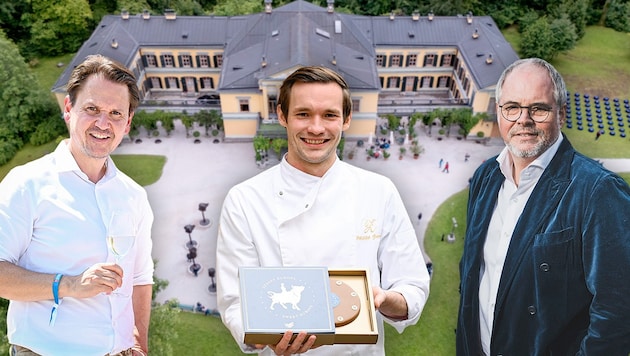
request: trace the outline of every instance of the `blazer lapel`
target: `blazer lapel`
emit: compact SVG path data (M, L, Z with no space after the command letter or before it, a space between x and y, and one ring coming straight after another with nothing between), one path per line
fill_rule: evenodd
M570 183L569 176L571 164L565 162L571 162L574 151L569 142L565 138L554 157L536 185L521 215L513 233L501 276L495 310L500 310L510 289L517 271L522 263L526 255L530 253L534 238L538 233L542 232L549 221L550 214L557 209L558 204Z

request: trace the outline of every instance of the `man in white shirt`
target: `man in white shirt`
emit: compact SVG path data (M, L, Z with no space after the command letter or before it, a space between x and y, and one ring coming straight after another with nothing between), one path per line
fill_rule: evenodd
M70 138L61 142L53 153L12 170L0 184L0 297L10 300L7 321L11 355L82 356L125 355L138 356L147 354L153 270L150 234L153 216L145 190L116 168L109 155L129 131L132 118L139 101L139 92L133 74L121 64L98 55L90 56L74 70L67 86L68 95L65 99L64 119L69 129ZM124 250L119 245L113 250L108 248L107 238L112 238L109 223L114 212L124 214L131 222L121 234L133 238Z
M284 355L302 353L317 355L384 355L383 319L402 332L405 327L416 323L429 295L429 276L409 216L393 183L387 178L352 166L339 160L335 152L343 131L351 125L352 104L348 86L343 78L333 71L323 67L302 67L284 81L280 90L278 112L279 121L287 129L288 151L280 164L232 188L226 198L220 219L217 257L218 307L224 322L243 351L270 354ZM238 277L239 266L326 266L330 268L348 268L367 267L374 286L374 302L377 309L379 338L376 345L327 345L312 349L317 337L295 329L297 336L292 343L293 330L288 330L276 345L245 345L244 340Z
M533 58L518 61L506 68L496 87L497 117L500 133L507 146L496 158L486 161L476 172L471 180L464 251L460 265L461 293L457 338L457 355L627 355L630 351L630 277L630 233L628 228L630 205L630 189L625 181L596 162L576 152L560 131L565 119L567 95L563 79L553 66L541 59Z

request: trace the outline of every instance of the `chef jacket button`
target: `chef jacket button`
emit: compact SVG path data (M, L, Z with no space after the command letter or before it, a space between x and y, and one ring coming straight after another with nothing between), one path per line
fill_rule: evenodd
M283 195L283 191L279 191L278 195L279 194L281 197Z
M540 270L542 270L544 272L548 272L550 268L549 264L544 262L539 265Z
M308 208L309 206L308 202L305 206L305 208Z
M536 313L536 308L534 306L530 306L527 308L530 315L535 315Z

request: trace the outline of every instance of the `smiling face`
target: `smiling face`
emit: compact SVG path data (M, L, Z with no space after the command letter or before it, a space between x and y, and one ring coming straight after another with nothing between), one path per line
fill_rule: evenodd
M342 132L350 126L351 117L346 118L345 123L343 116L343 95L342 88L335 82L321 83L304 83L298 82L291 87L289 106L286 117L279 106L277 112L280 124L287 129L288 149L287 160L289 164L309 174L321 177L332 165L336 159L336 149L341 137Z
M129 92L127 86L104 79L101 75L94 74L86 79L81 89L76 96L75 104L73 105L67 96L65 100L65 111L64 118L69 128L70 134L69 148L80 167L84 169L85 165L102 165L107 157L120 143L124 135L129 132L131 121L134 114L129 112Z
M548 73L544 68L530 64L526 64L515 68L506 77L501 90L501 96L497 104L498 122L501 135L515 161L521 161L527 164L534 160L547 150L559 137L561 127L564 121L564 108L559 108L554 97L554 89L552 81ZM537 123L532 120L527 109L523 109L520 118L514 122L510 122L502 117L500 105L505 105L511 103L522 106L547 106L552 108L545 122Z

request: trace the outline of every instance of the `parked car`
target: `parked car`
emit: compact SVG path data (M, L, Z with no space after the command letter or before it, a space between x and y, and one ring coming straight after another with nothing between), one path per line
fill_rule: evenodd
M195 102L196 104L205 105L218 105L219 103L219 95L213 94L209 94L211 95L203 95L197 98Z

